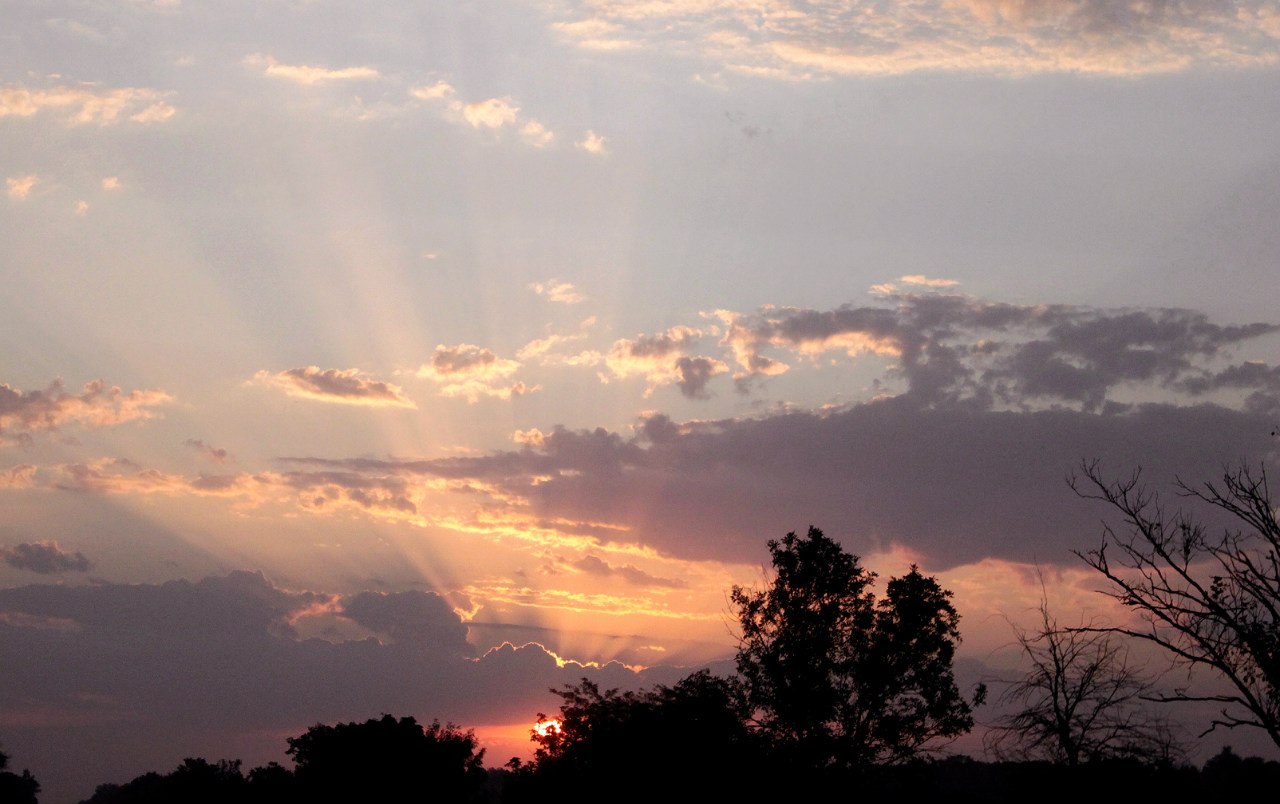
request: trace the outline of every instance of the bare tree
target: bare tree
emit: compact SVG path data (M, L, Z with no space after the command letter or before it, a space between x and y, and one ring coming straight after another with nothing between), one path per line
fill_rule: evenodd
M1231 525L1214 536L1196 515L1181 508L1167 514L1158 495L1140 484L1140 471L1134 471L1126 480L1106 481L1095 462L1085 462L1070 483L1079 496L1105 501L1120 514L1125 524L1122 533L1105 524L1101 547L1078 555L1110 582L1110 596L1141 615L1144 625L1107 630L1147 640L1168 652L1190 670L1209 668L1224 677L1230 687L1222 694L1196 694L1188 690L1177 690L1162 700L1222 703L1220 711L1204 734L1217 728L1257 727L1264 730L1280 746L1280 527L1268 490L1265 468L1255 471L1247 466L1225 469L1221 482L1192 486L1177 480L1177 494L1190 503L1229 513Z
M1124 757L1167 759L1176 747L1167 721L1151 712L1146 701L1152 691L1152 681L1131 658L1127 647L1113 634L1103 630L1060 627L1042 597L1039 625L1033 631L1014 627L1017 642L1031 669L1004 689L1000 700L1017 708L1013 712L998 719L986 736L986 747L999 758L1045 759L1074 766L1084 761Z

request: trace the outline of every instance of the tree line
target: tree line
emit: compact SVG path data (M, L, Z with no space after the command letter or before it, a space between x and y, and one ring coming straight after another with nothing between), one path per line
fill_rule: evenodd
M1187 508L1168 509L1137 473L1118 481L1106 480L1096 463L1083 463L1071 483L1078 495L1106 503L1119 517L1097 549L1077 554L1104 578L1114 599L1137 614L1138 625L1060 624L1044 604L1037 627L1015 632L1030 669L1001 693L1011 712L988 724L986 745L997 762L942 756L938 750L974 727L974 710L987 698L985 685L961 692L952 669L960 622L949 591L914 566L876 592L877 576L817 528L768 542L773 578L763 589L731 589L741 634L734 678L697 671L675 684L638 691L603 690L587 679L559 690L559 712L539 715L534 759L488 770L473 731L388 715L362 723L318 724L287 742L293 770L274 763L244 773L239 762L189 759L167 776L152 772L122 785L101 785L88 804L131 804L166 801L539 801L573 795L609 795L630 800L679 790L680 796L749 801L814 797L854 787L873 800L894 795L940 795L972 801L1025 801L1029 784L1049 798L1095 789L1163 792L1169 800L1215 799L1234 784L1280 784L1280 763L1244 760L1227 750L1198 770L1183 764L1168 720L1152 712L1150 702L1209 701L1221 706L1209 729L1261 728L1280 747L1280 535L1264 470L1228 469L1219 483L1177 486L1178 498L1227 513L1234 524L1215 533ZM1126 639L1151 643L1191 670L1211 670L1226 683L1225 692L1201 696L1182 689L1164 694L1130 659ZM29 775L8 773L0 753L0 801L34 801L39 787Z

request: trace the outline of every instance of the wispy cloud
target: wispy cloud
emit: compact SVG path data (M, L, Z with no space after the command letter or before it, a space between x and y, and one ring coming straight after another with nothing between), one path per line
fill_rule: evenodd
M198 439L187 439L184 443L184 445L194 450L208 460L216 464L223 464L227 462L230 456L225 448L218 448L206 443L202 440Z
M254 375L253 381L261 384L280 389L290 396L334 403L375 407L416 408L415 404L403 392L399 386L367 377L358 369L322 369L316 366L309 366L273 373L263 370Z
M244 64L262 71L266 76L290 81L308 86L326 83L376 79L381 77L379 71L369 66L358 66L335 68L311 65L280 63L270 55L258 54L250 54L244 58Z
M556 134L542 122L521 113L521 105L509 96L493 97L475 101L467 101L460 98L455 87L442 79L434 83L412 87L408 93L416 99L442 105L445 119L473 128L499 132L506 129L513 129L521 140L532 147L541 149L550 146L556 139Z
M9 85L0 88L0 116L32 117L46 111L59 114L71 125L94 124L105 126L115 124L125 120L146 124L162 122L171 118L177 112L165 99L167 94L153 89L132 87L106 89L93 85L57 86L46 88L33 88Z
M579 291L573 284L552 278L544 282L535 282L529 286L536 294L554 302L571 305L580 303L586 300L586 296Z
M1200 67L1249 67L1276 64L1280 57L1275 4L1269 0L1248 0L1236 3L1116 3L1109 0L921 0L872 6L838 3L817 4L786 0L763 5L732 0L704 0L688 3L635 3L606 0L555 6L553 29L566 39L591 50L658 49L707 58L732 71L765 77L799 80L839 74L897 74L921 71L951 71L1013 74L1070 72L1125 75L1170 72Z

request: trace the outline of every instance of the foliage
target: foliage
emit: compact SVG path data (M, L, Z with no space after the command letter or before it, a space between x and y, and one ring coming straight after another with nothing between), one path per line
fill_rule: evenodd
M884 597L877 601L872 589L876 576L815 527L802 538L793 533L768 543L776 576L763 592L734 587L731 594L743 633L736 663L762 727L781 747L809 765L853 768L908 759L934 741L958 736L973 727L971 708L957 690L952 667L955 645L959 640L958 615L950 603L951 594L913 566L907 575L889 580Z
M1041 600L1039 629L1030 631L1015 628L1016 640L1031 668L1003 691L1002 700L1015 706L1015 711L999 719L986 736L987 747L997 756L1048 760L1075 766L1082 760L1093 761L1123 758L1167 761L1176 750L1168 722L1150 712L1143 699L1152 695L1152 682L1132 661L1126 647L1112 633L1061 627L1049 613L1047 601Z
M434 721L425 729L411 717L396 718L386 714L380 719L371 719L363 723L316 724L299 737L288 739L288 752L294 759L299 790L307 800L320 796L335 800L397 802L432 800L465 801L477 798L487 778L483 765L484 750L479 748L474 733Z
M7 771L9 759L5 753L0 750L0 802L7 804L36 804L40 786L34 777L25 769L20 775Z
M1229 692L1202 695L1183 690L1165 696L1165 700L1206 701L1224 704L1209 728L1261 727L1280 746L1280 528L1269 492L1265 469L1255 472L1247 466L1224 470L1221 484L1188 485L1178 480L1177 494L1214 515L1227 514L1230 525L1214 536L1201 519L1182 509L1167 514L1158 495L1140 484L1140 470L1123 480L1109 481L1102 478L1097 462L1085 463L1071 485L1081 497L1105 501L1121 515L1126 531L1120 534L1107 525L1100 548L1079 555L1110 582L1111 596L1140 615L1145 625L1110 630L1157 644L1191 669L1210 668L1229 682Z
M597 796L648 797L678 789L689 797L732 798L749 789L759 773L761 755L755 738L746 725L746 701L740 686L735 680L720 678L703 669L670 686L660 685L652 689L635 692L604 691L587 679L556 692L563 702L555 718L539 713L539 728L531 733L538 746L535 759L529 766L514 765L521 778L508 783L509 799L537 800L552 793L569 797L575 794ZM551 722L559 722L559 728L547 728Z
M93 796L83 804L163 804L178 801L194 804L229 804L233 802L266 801L265 797L254 795L242 773L240 760L223 760L212 762L202 758L187 758L171 773L164 775L154 772L144 774L122 785L112 784L99 785Z

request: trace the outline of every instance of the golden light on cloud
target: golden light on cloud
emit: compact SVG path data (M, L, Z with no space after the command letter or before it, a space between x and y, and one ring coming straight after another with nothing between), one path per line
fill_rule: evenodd
M36 175L27 175L18 177L10 177L6 179L7 192L10 198L21 200L25 200L39 180Z
M79 86L56 86L40 89L17 86L0 87L0 116L32 117L46 110L57 110L67 114L67 122L72 125L95 124L106 126L119 122L123 117L138 123L153 123L162 122L172 117L176 110L163 100L166 94L149 88L128 87L105 89L88 84Z
M281 63L269 55L251 54L243 59L246 65L262 69L264 75L275 78L279 78L306 85L313 85L336 81L367 80L380 78L380 72L372 67L362 66L332 68L310 65L294 65Z
M593 155L602 155L606 153L606 138L592 130L588 130L585 134L582 140L575 143L576 147Z

